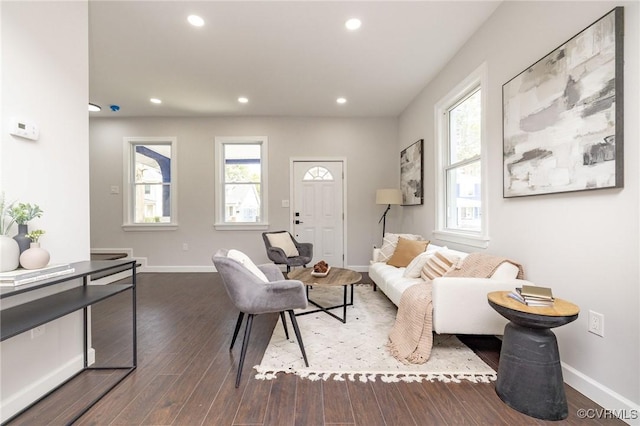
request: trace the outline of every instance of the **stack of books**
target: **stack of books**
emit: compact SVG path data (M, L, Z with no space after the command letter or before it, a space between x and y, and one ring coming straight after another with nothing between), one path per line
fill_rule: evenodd
M0 273L0 286L17 286L47 279L62 275L73 273L76 270L68 264L57 264L55 265L49 265L44 268L31 270L19 268L13 271L5 272Z
M551 289L546 287L533 286L523 285L520 289L520 286L508 294L508 296L528 306L532 306L544 307L553 306L554 300Z

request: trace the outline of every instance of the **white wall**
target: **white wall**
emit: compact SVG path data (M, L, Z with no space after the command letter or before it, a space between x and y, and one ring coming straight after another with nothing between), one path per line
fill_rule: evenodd
M609 408L626 408L640 403L640 325L639 174L640 152L638 148L639 132L639 43L640 7L638 2L615 3L607 2L505 2L416 98L399 118L399 150L421 137L425 139L426 194L424 206L402 208L402 229L406 232L418 232L430 237L434 226L434 105L485 60L489 75L488 88L482 90L488 101L488 215L491 240L487 252L509 256L523 263L527 277L538 284L552 287L557 296L572 301L581 307L580 317L574 322L555 330L559 343L566 381L588 396ZM625 112L625 189L603 190L507 199L502 198L502 89L503 84L608 12L616 5L625 5ZM601 313L605 316L605 338L587 332L587 318L589 309Z
M1 100L0 190L5 192L7 199L38 204L44 211L44 216L30 223L30 229L40 228L46 231L40 242L51 253L51 262L69 262L89 259L89 171L87 102L88 98L88 8L86 2L3 2L0 7L2 64L1 69ZM1 417L3 421L61 380L77 370L82 344L80 331L81 315L73 314L46 325L44 335L32 341L28 332L0 343L1 364L0 385ZM34 142L8 135L9 123L12 117L32 120L40 126L40 139ZM19 297L1 300L3 309L26 299ZM9 235L16 234L15 227Z
M256 262L268 262L260 231L214 231L214 136L269 136L269 213L270 230L289 229L289 208L281 208L281 201L289 198L289 162L291 157L343 157L347 159L347 241L346 264L366 269L373 244L380 244L382 227L377 223L385 207L375 205L375 189L398 184L399 154L396 150L397 122L396 118L290 118L260 117L228 118L94 118L90 119L91 191L91 247L96 249L119 248L132 248L134 257L147 258L147 265L154 270L212 270L211 256L219 247L236 248L247 252ZM122 186L123 140L124 136L176 136L178 145L178 230L159 232L124 232L121 228L123 220L121 195L110 195L112 185ZM188 243L189 251L182 251L182 243Z

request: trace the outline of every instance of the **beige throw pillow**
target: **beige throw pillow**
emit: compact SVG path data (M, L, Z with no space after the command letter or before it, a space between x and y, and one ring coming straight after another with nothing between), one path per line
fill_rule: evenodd
M405 267L417 256L425 251L430 241L415 241L399 237L396 248L391 258L387 263L392 266L399 267Z
M403 234L385 233L383 238L383 242L382 246L378 255L377 261L382 262L386 262L392 257L397 245L399 237L401 237L410 240L422 240L422 237L420 235L408 234Z
M267 237L271 246L281 248L284 252L287 257L294 257L299 255L297 248L291 238L290 234L287 232L282 232L280 233L267 234Z
M262 281L266 283L269 281L265 274L260 270L248 256L239 250L232 249L228 251L227 256L229 258L235 260L244 266L248 270Z
M442 250L440 250L430 257L424 265L420 274L421 278L427 281L440 277L453 268L459 259L458 256L447 253Z

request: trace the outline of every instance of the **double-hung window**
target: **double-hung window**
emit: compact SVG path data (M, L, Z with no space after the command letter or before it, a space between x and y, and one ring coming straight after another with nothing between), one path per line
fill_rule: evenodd
M268 144L267 137L215 137L216 165L216 218L215 225L216 229L267 229L267 160Z
M177 141L175 137L124 137L124 162L125 166L124 187L124 230L159 230L175 229L177 225L176 162Z
M483 171L485 147L484 135L485 121L483 87L486 80L486 69L483 65L436 105L437 174L436 178L437 188L437 227L435 234L439 239L479 247L486 247L488 243L486 213L486 182Z

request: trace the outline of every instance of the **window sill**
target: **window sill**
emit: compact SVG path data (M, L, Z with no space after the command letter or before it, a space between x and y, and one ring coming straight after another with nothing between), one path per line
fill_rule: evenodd
M227 223L217 223L213 225L215 230L224 231L242 231L247 230L251 231L262 230L268 230L270 224L266 223L239 223L235 224Z
M439 240L459 244L470 246L478 248L487 248L490 240L489 237L478 235L456 232L439 230L433 232L434 237Z
M147 231L174 231L178 229L178 225L175 223L151 223L147 224L126 224L122 225L122 229L126 232Z

